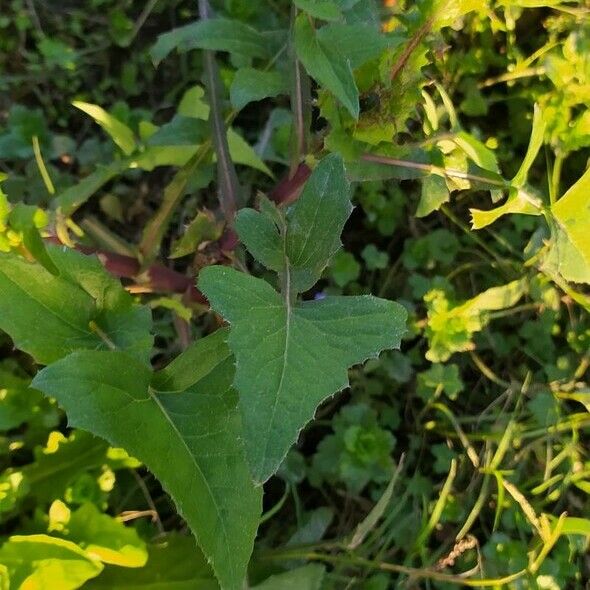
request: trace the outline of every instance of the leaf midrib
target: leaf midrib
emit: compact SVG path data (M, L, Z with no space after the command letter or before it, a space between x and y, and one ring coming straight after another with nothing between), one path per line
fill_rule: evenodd
M225 547L229 547L229 539L224 520L219 506L210 486L208 481L183 437L168 412L152 389L148 386L148 393L150 397L156 404L171 427L185 449L191 461L194 465L200 475L215 508L216 513L219 519L225 543ZM232 569L232 576L236 575L233 565L226 565Z
M60 315L41 300L32 295L3 271L0 271L7 281L13 285L16 289L22 293L29 299L33 301L62 323L86 336L93 336L92 332L74 324Z

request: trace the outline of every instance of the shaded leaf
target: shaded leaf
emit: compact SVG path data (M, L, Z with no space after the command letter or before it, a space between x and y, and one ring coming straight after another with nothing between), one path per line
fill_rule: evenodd
M281 574L273 575L263 582L253 587L253 590L320 590L325 572L325 566L318 564L309 564Z
M395 47L404 41L404 37L381 33L378 29L369 25L360 23L354 24L333 23L322 27L317 32L318 41L325 47L330 48L333 53L344 56L349 62L352 69L356 69L368 61L377 57L386 49Z
M267 38L256 30L240 21L223 18L200 20L160 35L149 53L157 66L173 49L183 52L195 48L217 51L227 51L242 56L265 58L271 56L271 51Z
M48 364L78 349L108 349L114 346L135 353L147 362L152 344L150 313L148 309L134 304L130 295L123 289L118 280L108 275L96 257L86 255L52 246L46 249L61 274L55 276L38 264L33 264L13 254L0 254L0 327L9 334L19 348L30 354L41 364ZM31 331L31 325L35 325L36 329Z
M251 102L258 101L270 97L274 97L287 91L287 88L284 77L279 72L273 71L268 72L249 68L240 68L235 75L230 88L230 98L232 106L238 111Z
M311 77L335 95L338 100L343 104L355 119L359 117L359 95L353 75L350 61L323 44L312 27L307 17L302 14L297 17L295 25L295 44L298 57Z
M294 4L299 8L307 13L312 17L328 21L333 20L338 20L342 15L341 11L338 5L331 0L293 0Z

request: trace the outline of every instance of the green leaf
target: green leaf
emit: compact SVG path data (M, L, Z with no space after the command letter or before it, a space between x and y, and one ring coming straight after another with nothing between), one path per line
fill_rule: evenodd
M352 253L341 250L333 257L329 268L329 272L338 287L343 287L355 280L360 276L361 267L360 265Z
M264 58L271 57L271 49L266 37L251 27L239 21L222 18L201 20L172 30L159 36L155 44L149 52L156 66L173 50L177 49L180 53L196 48L218 51L226 51L242 56Z
M117 280L107 274L97 258L81 254L75 251L51 246L46 249L60 274L55 276L38 264L33 264L13 254L0 253L0 328L8 333L20 349L30 354L41 364L48 364L78 349L106 349L116 347L138 355L147 362L152 346L150 309L136 305ZM30 330L33 323L35 330Z
M162 126L148 138L147 144L151 146L196 146L204 141L208 135L209 126L205 121L195 118L176 114L171 121Z
M358 120L359 112L359 94L354 78L350 61L330 47L324 45L304 14L300 14L296 19L295 28L295 44L297 56L311 77L335 95L338 100L343 104L354 118Z
M459 131L453 138L453 142L464 151L466 155L480 167L485 170L499 173L499 168L495 153L474 137L474 136L463 131Z
M347 368L377 355L382 349L398 347L405 328L406 311L398 304L369 296L353 297L329 297L322 300L294 303L283 298L264 281L225 267L208 267L202 271L199 285L212 304L231 324L229 343L237 360L235 385L240 393L240 408L243 419L246 450L255 481L263 482L276 471L301 428L311 419L318 404L328 396L348 386Z
M333 23L322 27L316 32L319 43L324 47L330 48L333 54L342 55L348 60L352 69L356 69L370 60L379 56L385 49L394 47L405 41L403 36L383 35L376 27L365 24L353 24Z
M72 513L65 526L65 537L83 548L89 556L102 562L128 568L137 568L145 565L148 557L145 544L139 537L135 529L126 526L111 516L101 513L93 503L86 503Z
M524 189L511 188L508 196L504 204L488 211L473 209L469 209L472 219L472 228L477 230L487 226L493 223L501 217L507 214L518 214L538 216L542 214L542 201Z
M216 221L214 215L210 212L206 210L198 212L196 217L188 226L185 230L180 239L174 242L172 247L172 251L169 258L179 258L195 252L202 243L216 240L220 238L222 233L222 225Z
M561 530L561 535L582 535L587 537L590 536L590 519L575 517L568 517L570 516L564 518L563 524L563 528Z
M254 587L253 590L320 590L323 580L325 572L325 566L318 564L309 564L281 574L273 575L263 582Z
M140 569L124 569L116 567L107 567L101 575L84 586L85 590L135 590L142 588L153 590L218 590L219 586L209 565L191 537L174 533L167 536L162 540L148 547L149 558L146 566Z
M317 405L327 397L347 386L347 368L379 354L382 349L398 347L405 328L406 311L399 304L371 297L331 297L318 301L295 302L296 294L308 290L319 279L324 268L340 245L340 233L351 211L350 190L346 180L342 160L332 154L320 162L307 182L301 196L282 220L277 210L265 204L260 213L244 210L240 212L236 226L242 241L263 264L280 273L283 286L282 297L266 282L229 268L212 266L201 271L198 284L213 306L231 325L229 344L236 357L235 385L240 395L239 403L243 421L247 455L255 481L263 482L276 471L301 428L310 420Z
M284 269L285 260L281 238L279 234L279 227L270 215L247 208L240 211L236 219L235 227L240 237L241 241L245 244L252 255L265 266L270 269L278 272Z
M428 370L418 374L416 393L426 402L437 397L443 392L451 399L456 399L458 394L465 388L459 372L459 367L455 364L444 365L442 364L433 364Z
M253 255L272 270L284 272L288 268L289 290L298 293L306 291L316 283L329 261L341 246L340 235L352 209L350 201L350 186L346 179L342 160L336 155L331 155L324 158L317 166L308 180L300 197L287 213L285 222L280 222L276 217L272 218L269 210L260 214L247 209L243 210L238 214L236 228L244 228L244 235L240 234L240 238ZM279 238L279 231L287 229L284 241Z
M197 85L188 89L183 95L177 109L177 114L187 117L191 117L201 119L206 121L209 118L210 108L204 99L205 97L205 89L201 86Z
M444 292L436 289L430 291L423 297L427 307L427 322L426 333L429 343L429 348L425 355L428 360L438 363L447 361L454 352L472 351L475 347L471 339L473 334L481 330L489 321L489 316L487 312L510 308L527 292L527 283L524 278L498 287L491 288L460 304L456 304L448 300Z
M230 88L230 97L231 103L234 109L239 110L251 102L258 101L270 97L274 97L287 91L287 85L285 80L281 73L274 71L267 72L248 67L237 70Z
M78 101L74 101L72 105L81 110L93 118L96 123L101 126L106 133L111 137L114 142L123 152L127 156L131 155L137 148L134 135L132 130L115 117L111 115L100 106L94 104Z
M187 373L184 355L172 363L163 376L153 377L150 369L122 351L84 351L75 353L41 371L34 380L35 387L54 397L67 413L71 423L88 430L125 449L146 464L172 496L224 588L241 590L258 523L261 507L261 490L253 487L239 442L240 423L235 407L235 397L229 389L233 375L233 363L228 349L223 343L226 333L220 331L199 341L186 353L192 362L192 370ZM177 372L178 366L186 370Z
M86 581L99 575L104 567L100 562L92 558L83 550L72 542L40 534L24 536L17 535L10 537L0 548L0 563L7 567L10 583L10 588L32 588L59 588L59 590L74 590L83 585Z
M450 193L445 178L438 175L433 174L423 179L420 200L415 214L417 218L424 217L437 210L445 203L450 201Z
M547 262L552 266L568 281L584 283L590 283L590 167L577 182L556 202L551 206L553 241Z
M544 115L539 106L536 103L534 110L531 136L529 142L528 148L524 158L518 171L510 183L517 188L521 188L525 185L529 171L536 158L543 143L544 135L546 127L546 123Z
M293 0L293 3L300 9L304 11L312 17L329 21L334 20L338 20L342 15L341 11L338 5L331 0Z
M45 267L51 274L57 274L58 271L46 250L45 245L39 231L40 228L46 225L46 214L39 208L19 202L15 204L9 216L9 223L11 228L21 234L24 245L33 257ZM45 218L40 224L38 221L39 217Z
M230 155L233 163L245 165L258 170L266 174L272 178L273 174L251 146L232 128L229 128L227 132L227 138Z
M99 165L96 170L81 180L76 184L67 189L62 192L53 200L52 205L54 209L59 210L66 216L70 216L101 188L116 176L126 170L130 164L124 160L117 160L105 166Z

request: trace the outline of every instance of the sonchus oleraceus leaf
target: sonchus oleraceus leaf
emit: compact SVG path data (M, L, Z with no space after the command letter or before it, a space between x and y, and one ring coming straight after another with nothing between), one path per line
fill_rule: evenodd
M549 268L559 272L566 280L581 283L590 283L590 167L575 184L558 200L551 206L550 211L552 215L550 219L552 232L552 243L547 257L546 264Z
M312 417L317 406L329 396L348 385L347 369L387 349L399 347L405 329L406 311L400 304L370 296L337 296L311 301L297 301L297 294L307 290L317 281L331 257L340 248L340 235L351 210L349 186L340 156L330 155L321 161L312 174L297 202L283 215L268 202L264 203L260 213L247 208L238 215L236 227L240 237L255 258L281 276L282 290L281 295L265 281L227 267L213 266L201 271L199 286L209 299L212 307L230 323L229 345L236 358L235 387L238 391L247 458L255 481L264 482L276 471L301 429Z
M230 388L233 377L233 360L225 342L225 331L217 331L214 335L201 339L163 370L156 374L134 357L122 351L78 351L52 364L37 374L33 386L55 398L65 410L72 425L95 433L114 445L123 447L147 466L170 494L194 534L203 553L211 564L223 590L241 590L261 513L261 489L253 486L240 442L240 419L236 407L236 395Z

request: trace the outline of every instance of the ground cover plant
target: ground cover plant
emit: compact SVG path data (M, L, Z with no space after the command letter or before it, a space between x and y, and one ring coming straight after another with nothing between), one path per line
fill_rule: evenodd
M588 456L590 312L590 9L583 2L494 0L260 0L184 0L49 2L42 0L9 0L0 20L0 583L2 589L148 588L297 590L419 588L583 589L590 578L590 460Z

